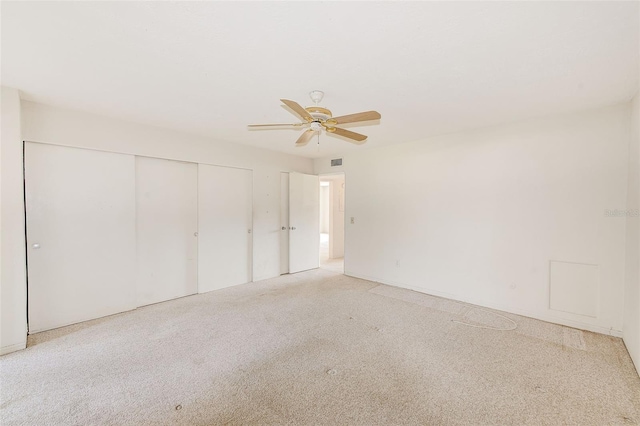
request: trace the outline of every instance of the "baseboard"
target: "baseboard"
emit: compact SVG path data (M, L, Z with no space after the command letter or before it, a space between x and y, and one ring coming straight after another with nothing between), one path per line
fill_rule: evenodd
M84 318L79 320L75 320L71 322L66 322L54 325L49 327L43 328L39 328L35 329L30 325L28 335L30 335L45 332L61 328L67 327L99 320L109 317L119 315L124 313L133 311L140 308L166 302L184 297L188 297L193 295L185 295L187 296L182 296L172 299L162 301L140 306L135 306L135 305L122 308L124 310L107 313L101 313L100 316L94 317Z
M624 335L623 337L623 342L627 351L629 354L633 364L639 376L640 376L640 356L634 352L628 349L630 348L626 341Z
M26 348L26 341L6 346L0 348L0 356L17 351L22 350Z
M251 281L249 282L257 282L266 280L274 278L276 278L282 275L283 274L278 273L277 275L267 275L257 276L253 277Z
M497 310L543 321L597 333L622 338L623 334L621 330L585 323L578 321L558 317L544 313L534 312L497 303L492 303L485 300L480 300L472 298L464 298L448 293L406 285L402 283L384 281L377 278L349 272L345 272L345 275L352 277L387 285L411 290L434 296Z

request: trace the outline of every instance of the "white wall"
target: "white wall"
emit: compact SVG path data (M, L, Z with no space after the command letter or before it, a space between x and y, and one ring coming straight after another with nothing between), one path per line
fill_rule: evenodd
M26 283L25 260L25 235L23 189L23 166L22 162L23 148L21 133L21 114L19 92L3 86L1 89L0 179L0 355L26 347Z
M626 231L626 274L624 320L623 334L625 343L638 371L640 372L640 226L638 214L640 207L640 93L633 98L631 112L631 133L629 149L629 169L627 198Z
M274 277L280 274L279 246L280 230L280 171L312 172L312 160L231 143L215 141L204 137L148 126L116 120L82 112L74 111L28 102L22 102L22 137L28 141L80 147L161 158L251 169L253 173L254 226L253 231L253 281Z
M315 161L315 173L345 171L348 182L346 189L346 218L355 217L355 223L346 225L345 270L347 274L581 328L618 335L622 334L625 261L625 218L605 216L605 211L626 207L629 127L629 103L617 106L567 115L542 118L512 124L448 135L392 146L360 151L344 156L343 166L331 168L329 158ZM549 309L549 260L573 262L599 265L600 277L597 319Z

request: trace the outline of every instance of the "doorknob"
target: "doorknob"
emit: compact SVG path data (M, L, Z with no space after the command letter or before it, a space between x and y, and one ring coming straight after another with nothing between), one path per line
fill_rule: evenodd
M286 230L287 228L283 226L282 228L281 226L281 230Z
M291 230L296 230L296 228L295 227L291 227Z
M35 242L32 246L33 249L38 249L40 248L40 244L36 243Z

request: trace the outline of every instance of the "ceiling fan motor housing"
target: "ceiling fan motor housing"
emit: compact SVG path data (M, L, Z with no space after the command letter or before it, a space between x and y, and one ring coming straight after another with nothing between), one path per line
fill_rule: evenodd
M305 109L309 114L310 116L314 118L314 121L324 121L332 117L332 115L331 111L325 108L317 106L309 106L311 107L306 107Z
M331 111L318 105L322 100L324 96L324 92L319 90L315 90L308 93L311 99L315 105L304 108L314 120L318 122L323 122L328 119L332 117Z

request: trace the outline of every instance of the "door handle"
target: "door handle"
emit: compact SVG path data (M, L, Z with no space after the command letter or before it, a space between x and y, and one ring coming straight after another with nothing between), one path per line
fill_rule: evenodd
M286 230L287 228L283 226L282 228L281 226L281 230Z
M292 230L296 230L296 228L294 227L289 228Z

